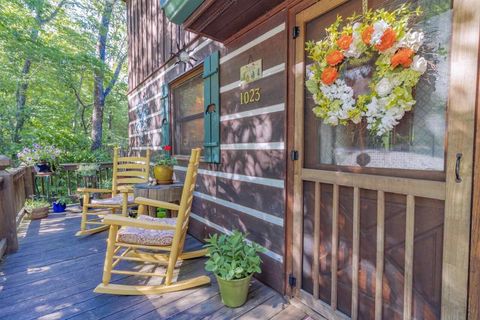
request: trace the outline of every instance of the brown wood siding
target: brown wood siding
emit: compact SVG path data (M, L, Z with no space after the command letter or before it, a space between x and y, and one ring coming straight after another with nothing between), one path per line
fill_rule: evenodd
M181 49L190 43L196 36L190 32L185 31L183 27L177 26L166 19L158 1L142 0L127 0L128 37L131 44L128 48L129 66L129 91L133 90L150 76L160 67L166 63L174 54L178 52L177 40Z
M279 71L247 85L229 90L221 94L221 113L222 117L251 110L252 115L221 121L221 144L231 146L221 150L221 163L217 165L202 163L201 168L214 174L199 174L192 212L197 216L191 219L190 233L202 240L210 233L237 229L248 233L248 238L269 250L262 258L264 262L263 271L259 278L282 293L284 289L283 274L284 270L283 257L285 250L283 219L285 215L285 189L283 181L286 170L285 148L271 149L255 144L262 143L281 145L285 140L286 60L287 31L286 27L276 34L222 63L220 67L220 86L226 86L240 80L240 67L261 58L263 71L276 67ZM159 131L162 119L160 112L160 96L162 85L170 83L192 69L173 65L175 61L161 62L178 50L176 44L189 45L189 50L194 50L199 46L194 55L199 65L213 51L220 50L222 58L279 26L284 26L286 14L282 12L238 39L225 48L213 41L197 37L170 23L164 16L162 11L157 11L157 33L147 31L155 22L147 24L145 48L157 47L150 57L140 56L141 70L134 69L132 90L129 95L130 143L131 148L160 147L162 135ZM239 93L246 89L261 87L262 99L256 103L240 105ZM146 127L140 136L135 127L140 105L146 101L147 115ZM257 114L261 109L273 105L281 106L278 111ZM184 171L176 170L177 179L183 179ZM236 145L253 144L246 149ZM186 167L186 161L179 161L179 166ZM240 180L231 177L232 174L241 176ZM158 66L152 60L157 54ZM207 219L207 225L197 219ZM254 179L268 179L259 183ZM150 17L155 10L159 7L150 10ZM140 43L145 38L139 36ZM217 227L212 229L211 222ZM133 40L137 35L130 35ZM270 180L275 185L268 185Z

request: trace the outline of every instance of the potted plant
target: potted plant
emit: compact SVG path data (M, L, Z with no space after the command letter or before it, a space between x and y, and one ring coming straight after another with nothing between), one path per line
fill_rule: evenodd
M253 274L261 272L260 265L262 261L257 253L266 251L266 250L257 244L247 242L244 234L236 230L230 235L219 235L215 234L206 239L207 244L205 246L208 251L207 256L209 258L205 266L206 270L214 273L217 279L219 285L222 301L226 306L234 308L243 305L246 301L250 282Z
M34 144L31 148L26 147L21 151L17 154L18 159L25 165L30 166L34 166L35 170L40 173L45 173L52 172L52 168L56 159L61 155L61 150L52 145L48 145L44 146L38 144Z
M171 156L172 147L168 145L162 147L162 152L160 156L156 162L154 168L154 175L156 180L158 184L168 184L173 183L173 168L177 163L177 159Z
M54 213L60 213L65 212L65 210L70 199L68 197L60 196L56 201L52 203L52 209Z
M25 204L25 209L27 213L27 217L32 220L40 219L45 218L48 216L50 205L50 203L44 200L42 200L28 199Z

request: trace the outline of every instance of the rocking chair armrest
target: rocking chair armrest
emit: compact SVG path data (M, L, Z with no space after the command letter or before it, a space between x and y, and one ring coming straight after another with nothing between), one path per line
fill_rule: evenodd
M87 188L78 188L77 191L81 193L112 193L112 190L110 189L105 189Z
M169 225L151 221L140 220L138 219L121 216L114 214L109 214L104 217L103 222L108 225L127 226L131 227L147 229L156 230L175 230L176 227L173 225Z
M120 186L116 189L121 193L132 193L134 191L133 186Z
M145 205L153 207L166 209L170 210L177 211L181 208L180 207L179 205L163 201L156 200L144 198L142 197L138 197L135 199L135 203L141 205Z

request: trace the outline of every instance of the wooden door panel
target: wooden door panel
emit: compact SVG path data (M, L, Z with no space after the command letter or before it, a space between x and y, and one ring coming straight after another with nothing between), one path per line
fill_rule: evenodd
M351 167L346 167L335 159L328 163L328 150L320 144L327 140L327 146L336 147L337 140L331 138L310 112L314 102L304 89L305 69L309 62L305 57L304 42L321 38L325 27L334 21L336 15L349 16L355 8L360 8L361 1L324 0L297 14L296 22L300 29L300 35L295 43L295 77L294 81L295 121L294 147L300 151L300 160L294 165L293 270L300 284L295 296L328 318L343 319L350 317L357 319L455 319L464 318L466 307L466 283L468 239L468 219L470 199L472 138L470 121L473 117L475 105L472 100L464 99L467 104L461 105L450 98L447 138L435 141L436 156L446 160L443 166L426 170L412 166L414 170L384 166L365 168L355 164ZM472 0L458 0L453 5L460 9L452 16L455 21L452 50L452 62L462 56L473 62L478 51L462 49L461 43L470 42L457 30L465 30L466 26L477 25L480 19L462 25L460 15ZM412 126L419 118L412 112L397 128L401 134L413 134ZM402 142L391 149L416 153L419 149ZM457 172L463 179L455 179L454 168L460 153L467 154ZM464 76L457 74L452 77L451 87L459 86ZM450 13L442 11L443 16L435 22L448 21ZM419 96L419 103L428 104L430 100ZM446 47L450 45L448 37L442 38ZM479 45L478 36L473 44L476 49ZM458 96L458 91L450 90L450 95ZM473 94L475 86L471 85L467 89ZM435 20L438 13L433 13L429 18ZM376 1L373 6L383 5L382 1ZM340 131L348 140L352 137ZM327 153L327 162L321 159ZM477 76L470 72L472 80ZM449 149L445 151L447 139ZM445 91L449 87L438 88Z

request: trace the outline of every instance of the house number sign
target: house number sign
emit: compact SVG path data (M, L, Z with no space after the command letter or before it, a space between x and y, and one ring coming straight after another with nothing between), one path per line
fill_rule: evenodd
M254 103L260 101L261 97L261 93L260 88L253 88L247 91L241 92L240 93L240 105Z

